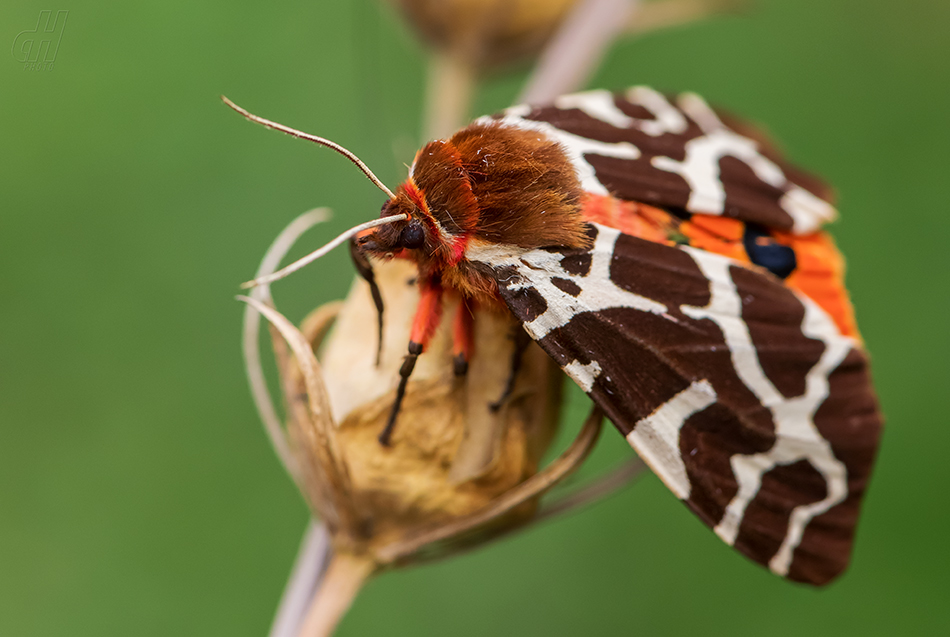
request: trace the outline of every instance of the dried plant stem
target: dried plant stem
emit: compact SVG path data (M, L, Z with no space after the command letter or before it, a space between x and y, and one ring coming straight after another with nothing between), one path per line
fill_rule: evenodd
M378 567L370 558L340 552L332 557L321 584L305 617L297 637L327 637L333 634L336 627L352 603L365 581Z
M539 472L503 494L477 513L461 518L450 524L444 524L427 532L420 533L410 539L381 548L377 553L382 562L388 563L411 557L415 553L429 545L475 529L508 512L527 501L543 494L576 470L589 454L596 442L602 428L603 414L595 405L580 432L571 445L564 453Z
M542 54L539 61L519 98L518 103L547 103L560 95L578 90L587 82L607 50L622 31L625 23L635 13L640 4L639 0L583 0L574 7Z
M435 561L450 556L455 556L482 546L487 539L494 541L522 532L542 522L570 513L604 498L625 487L645 472L647 466L638 458L634 458L577 490L548 504L544 504L534 517L522 525L505 527L494 532L480 543L468 544L459 543L452 546L451 551L441 554L420 556L412 559L419 562Z
M269 637L296 637L300 632L302 620L323 578L330 556L330 540L326 527L311 519L300 546L290 577L285 588L269 633Z
M467 122L476 80L476 73L470 64L454 56L439 53L435 53L431 56L429 64L423 133L425 140L445 138L463 126Z

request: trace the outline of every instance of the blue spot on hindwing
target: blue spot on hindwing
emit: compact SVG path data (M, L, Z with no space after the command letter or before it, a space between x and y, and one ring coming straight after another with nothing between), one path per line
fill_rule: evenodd
M777 243L766 228L760 225L747 223L743 238L743 244L751 262L768 270L781 279L787 278L795 269L797 265L795 251L790 247Z

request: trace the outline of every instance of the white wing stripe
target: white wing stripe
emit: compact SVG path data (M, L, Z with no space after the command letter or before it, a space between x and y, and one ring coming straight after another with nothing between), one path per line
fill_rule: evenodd
M490 117L484 117L476 120L475 124L490 124L494 122L500 122L518 129L540 133L550 139L560 143L572 164L584 190L591 193L605 195L610 194L597 178L595 168L584 158L587 153L602 156L633 160L638 159L642 152L630 142L609 143L596 141L566 132L546 122L524 119L532 111L528 105L522 105L507 109L503 118L496 120Z
M524 251L512 246L494 246L472 242L466 251L466 257L471 260L484 262L494 267L514 266L523 279L506 286L513 291L528 288L536 290L547 303L547 309L532 321L524 324L525 329L534 339L539 340L553 330L564 326L581 313L601 311L607 309L621 307L659 314L666 313L665 305L615 286L610 276L610 268L614 245L620 234L618 230L595 224L598 232L592 252L592 261L590 272L585 276L578 276L563 269L560 262L563 255L542 250ZM554 285L553 278L568 279L576 284L581 290L578 296L573 296Z
M581 364L577 359L562 368L566 374L580 386L582 390L588 393L590 392L595 381L602 371L600 364L596 360L586 365Z
M814 231L824 223L835 218L836 210L832 205L787 179L782 169L760 152L758 143L728 128L700 96L690 93L680 95L675 106L662 94L648 87L635 86L620 98L647 109L656 119L638 119L625 114L617 105L613 93L600 90L560 96L552 106L563 111L577 109L594 119L621 130L636 130L654 138L666 134L685 135L689 128L687 116L699 126L703 134L684 142L685 158L681 161L662 155L653 156L651 163L656 169L680 175L687 183L689 190L687 210L716 215L724 214L726 194L721 177L720 160L728 155L746 163L759 179L782 192L777 205L791 217L793 231L800 234ZM628 141L612 143L592 140L563 130L548 122L528 119L533 109L527 104L506 109L501 119L479 118L478 124L497 122L523 130L537 132L561 144L573 166L585 191L606 196L609 190L597 177L595 169L585 155L635 160L643 156L643 149Z
M691 255L710 282L710 303L704 308L681 306L683 313L696 319L709 318L720 327L730 351L734 368L743 382L772 413L775 426L776 442L768 452L750 455L733 455L730 461L739 486L737 493L727 507L723 518L714 530L728 544L734 544L747 507L758 493L763 475L776 466L789 464L805 459L823 476L827 488L826 497L818 502L793 509L782 547L769 563L770 570L781 575L787 574L793 552L812 518L844 500L847 495L846 468L834 455L829 444L818 431L813 422L814 413L829 394L828 376L841 362L854 345L854 341L842 335L828 315L807 298L799 297L805 308L802 330L805 336L819 340L825 345L822 356L807 374L805 394L794 398L785 398L764 373L746 325L741 317L741 303L729 270L733 262L723 257L688 247L683 250Z
M717 398L715 391L707 380L695 382L660 406L649 416L637 422L636 426L627 436L628 442L674 494L681 499L689 498L691 489L685 465L681 454L679 441L681 428L689 417L715 403Z
M786 575L805 530L813 518L845 500L848 492L846 466L833 455L830 444L818 431L812 418L829 393L829 377L856 344L853 339L842 335L832 319L810 299L797 295L805 310L801 328L803 334L824 344L823 354L806 375L804 394L787 399L765 374L747 325L742 317L742 302L729 268L736 264L730 258L689 247L683 247L709 282L710 301L705 307L682 305L680 311L694 320L711 319L721 330L737 377L773 415L776 442L767 452L747 455L735 454L729 460L738 488L714 530L727 544L734 545L747 509L760 490L762 477L775 467L805 460L822 475L826 485L826 496L820 501L793 508L781 545L768 567L777 574ZM529 288L540 294L548 307L524 328L538 341L553 330L566 325L579 314L619 307L666 315L666 305L618 287L609 274L619 230L596 225L598 233L591 255L591 269L586 276L573 275L561 267L561 254L542 250L525 251L514 247L472 243L467 252L467 258L497 267L513 267L518 274L513 281L500 283L512 291ZM679 445L680 430L688 417L716 402L716 394L709 380L696 381L637 423L627 440L679 498L690 498L691 489ZM586 366L575 360L568 368L569 375L588 393L602 370L596 360ZM553 285L554 278L565 278L574 282L580 290L576 297Z

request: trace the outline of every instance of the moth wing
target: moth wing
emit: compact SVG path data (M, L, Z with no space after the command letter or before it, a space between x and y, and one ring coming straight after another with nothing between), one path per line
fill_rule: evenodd
M693 248L678 248L642 240L600 225L592 225L593 247L590 251L537 250L515 253L493 248L471 252L470 258L493 273L506 304L533 338L600 407L665 484L726 542L779 575L820 586L843 572L849 559L856 521L878 442L881 420L870 382L865 355L853 339L841 335L833 320L812 301L795 293L770 274L750 269L728 258Z
M831 189L822 180L786 162L766 136L742 120L717 112L698 96L689 92L672 98L642 85L620 93L599 90L558 97L552 105L513 107L496 117L506 124L543 133L561 143L588 192L694 213L724 216L800 234L813 232L836 216Z

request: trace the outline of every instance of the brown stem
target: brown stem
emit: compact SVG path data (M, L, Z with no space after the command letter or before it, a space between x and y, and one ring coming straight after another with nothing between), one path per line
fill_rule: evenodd
M639 0L583 0L574 7L546 47L519 98L517 103L546 103L563 94L575 91L582 87L594 72L603 56L621 31L627 19L640 5Z
M313 599L325 573L331 554L330 539L326 526L311 518L302 541L293 567L276 612L268 637L295 637L299 634L303 619Z
M635 458L621 464L621 465L573 492L543 506L532 521L532 523L562 515L602 499L627 485L642 474L647 467L640 458Z
M426 141L447 137L466 124L476 80L475 72L471 65L453 56L435 52L430 59L423 133Z
M429 562L460 554L478 547L489 541L495 541L532 528L538 523L569 513L600 500L625 487L639 477L646 470L646 466L639 458L635 458L599 477L572 493L543 506L529 521L522 525L505 527L482 537L478 543L459 543L452 546L450 551L444 553L413 557L413 562Z
M407 540L388 545L377 552L378 557L384 564L407 558L429 545L475 529L508 512L527 501L544 493L553 487L576 470L589 454L597 440L602 427L603 414L596 405L591 411L577 437L566 451L542 470L500 496L479 512L459 519L451 523L442 525L429 531L420 533Z
M298 637L328 637L332 635L366 580L377 568L376 563L364 556L358 556L346 553L336 553L331 560L321 584L305 617Z

